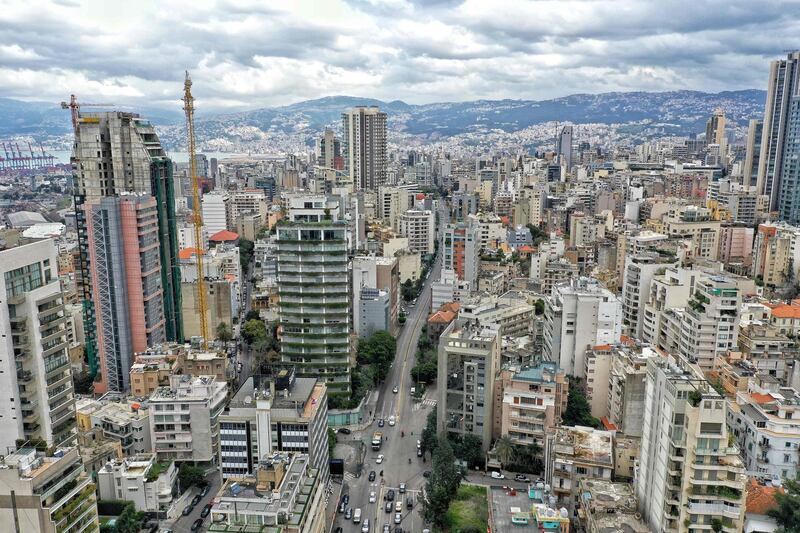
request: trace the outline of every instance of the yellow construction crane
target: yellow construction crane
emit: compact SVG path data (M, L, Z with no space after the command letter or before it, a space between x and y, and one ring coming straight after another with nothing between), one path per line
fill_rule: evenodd
M200 326L203 348L207 349L209 337L207 317L208 313L207 299L204 274L204 244L202 238L202 214L200 200L200 183L196 167L196 154L194 124L194 99L191 93L192 80L186 70L184 89L184 110L186 115L190 173L192 185L193 201L193 214L197 276L197 299L199 311Z

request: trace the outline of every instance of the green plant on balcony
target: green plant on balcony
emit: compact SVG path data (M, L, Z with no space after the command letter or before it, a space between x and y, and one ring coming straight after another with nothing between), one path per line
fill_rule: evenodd
M67 482L54 493L53 497L53 501L57 502L73 489L77 486L78 480L74 479Z
M711 522L711 527L714 532L719 533L722 531L723 527L723 521L718 518L713 518Z
M732 499L737 499L741 498L741 491L725 486L717 486L716 489L716 493L721 497Z
M54 521L58 522L65 517L81 506L88 507L91 502L87 503L88 498L94 495L95 489L94 484L90 484L72 500L56 512L53 517ZM85 509L81 510L85 512Z
M693 407L698 407L699 404L702 399L702 394L700 391L694 390L688 395L688 400L690 404Z

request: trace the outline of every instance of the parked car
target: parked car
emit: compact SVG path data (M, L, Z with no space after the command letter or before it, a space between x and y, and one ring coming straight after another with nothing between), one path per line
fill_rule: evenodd
M526 482L530 482L530 478L527 476L523 474L519 474L515 475L515 481Z
M191 504L193 507L200 503L200 502L202 498L201 494L197 494L192 500Z
M395 513L394 519L394 523L397 524L401 523L402 519L402 514L400 513Z
M344 517L347 520L351 520L352 516L352 508L348 508L345 510Z
M410 510L413 508L413 499L411 496L407 496L409 497L406 497L406 507L409 511Z
M395 512L402 512L403 506L402 500L398 499L399 500L395 502Z
M395 497L395 492L393 489L389 489L387 492L385 497L387 501L393 501Z
M213 506L214 505L210 503L206 505L205 505L202 511L200 516L203 518L207 517L209 515L211 510Z
M384 427L384 421L381 417L381 419L378 419L378 427Z
M364 519L361 529L362 533L369 533L370 528L369 525L369 519Z
M350 429L348 428L344 428L344 427L338 429L338 433L344 434L348 435L352 433Z
M335 533L343 533L343 529L341 526L336 528Z
M399 486L399 493L402 494L406 492L406 484L404 483L400 483Z
M370 482L375 481L376 477L376 474L374 470L371 470L369 473L368 479Z
M340 513L345 513L346 509L346 505L343 500L342 502L341 500L338 511Z
M207 484L203 486L200 495L201 497L205 497L209 492L210 490L210 486Z
M423 454L421 448L417 448L416 452L416 456L418 457L422 457Z
M202 518L198 518L198 519L194 521L191 527L191 531L199 531L203 524L203 520Z
M183 509L182 514L183 516L187 516L193 511L194 507L192 504L188 505Z
M347 493L342 496L342 502L345 504L349 504L349 493L348 495Z
M395 422L395 418L393 415L388 418L388 422L389 426L395 426L396 420Z
M390 533L391 529L390 530L390 525L387 523L386 522L383 526L383 533Z
M397 526L394 530L394 533L403 533L403 529L401 527Z
M505 479L505 478L504 474L501 473L496 471L492 471L491 474L491 478L496 479Z
M393 511L393 507L392 502L387 501L385 504L385 511L386 513L390 513Z
M422 473L423 477L427 478L431 476L431 471L427 470Z
M382 454L379 454L377 457L376 462L378 464L382 464L385 458L386 457Z

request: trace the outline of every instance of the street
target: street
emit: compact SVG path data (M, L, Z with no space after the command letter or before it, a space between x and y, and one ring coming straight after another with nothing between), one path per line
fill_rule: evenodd
M397 341L395 358L386 380L380 388L375 409L375 420L382 418L387 422L382 429L375 422L363 431L355 431L346 438L339 434L340 441L352 440L365 442L367 451L361 476L357 478L348 473L345 477L342 494L348 494L350 498L348 506L354 510L358 508L362 509L362 517L370 519L370 532L381 532L384 524L389 524L392 532L398 525L405 532L420 533L424 528L420 492L425 483L423 472L430 468L430 456L426 462L416 456L416 443L425 427L427 416L435 406L435 389L430 388L423 401L413 402L410 391L414 385L409 372L414 366L419 336L429 314L431 294L430 287L432 281L439 279L442 263L441 254L438 254L415 305L411 308ZM384 497L389 488L395 490L395 502L402 501L401 524L394 524L395 512L386 513ZM361 526L345 520L343 514L337 513L333 528L342 527L343 531L360 531ZM372 433L379 429L386 438L380 451L372 451L370 444ZM413 497L413 509L408 511L405 500L408 496ZM406 483L406 494L399 494L399 483ZM393 428L387 423L390 416L396 417L396 424ZM379 453L386 457L381 465L375 462ZM376 502L369 504L370 492L375 492ZM376 473L375 481L370 482L368 478L371 470ZM391 392L396 385L398 393Z
M218 471L208 475L206 478L209 484L209 491L194 508L188 516L180 516L170 527L173 533L190 533L192 523L199 518L204 506L212 501L221 487L221 478ZM200 492L199 487L192 487L189 491L192 497ZM209 524L209 517L204 518L204 526L203 531Z

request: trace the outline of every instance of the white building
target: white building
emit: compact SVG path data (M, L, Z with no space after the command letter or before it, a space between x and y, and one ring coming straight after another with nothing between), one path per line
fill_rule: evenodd
M3 450L15 447L15 440L41 439L51 446L67 445L75 441L75 410L72 377L69 361L67 333L67 314L57 270L57 253L54 241L48 239L0 251L0 380L0 387L5 393L0 396L0 445Z
M636 338L641 338L642 334L644 315L644 307L650 294L650 286L654 276L662 272L669 267L677 266L678 262L676 258L669 256L665 257L655 252L647 252L634 255L628 255L626 259L622 290L623 326L629 335Z
M683 268L671 268L666 269L664 273L654 275L650 284L650 289L645 301L642 319L642 333L641 338L644 342L654 345L658 345L662 314L666 309L680 307L687 302L693 290L696 278L700 275L699 271Z
M221 231L234 229L230 198L226 191L212 191L203 195L201 200L203 225L207 235L213 235Z
M409 249L413 252L419 252L423 254L430 254L434 253L435 228L435 220L434 213L429 210L410 210L400 214L399 225L399 234L409 239Z
M170 375L170 386L157 388L150 397L150 418L153 446L159 461L173 460L178 461L212 462L217 460L220 440L219 427L219 417L227 398L227 383L215 381L213 376Z
M552 295L545 298L544 354L547 359L557 363L568 374L583 378L585 366L584 355L587 347L619 342L621 334L622 312L622 305L615 295L600 285L598 281L591 278L579 277L554 287Z
M169 461L160 463L156 461L156 453L134 455L121 460L110 461L101 469L97 473L97 486L100 499L105 500L121 500L133 503L137 511L150 512L166 512L171 506L173 499L173 491L177 478L178 471L174 462Z

